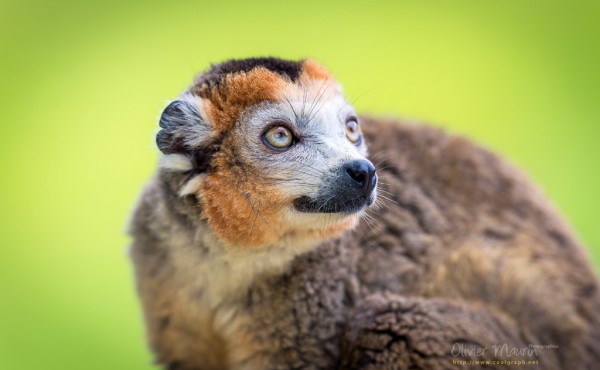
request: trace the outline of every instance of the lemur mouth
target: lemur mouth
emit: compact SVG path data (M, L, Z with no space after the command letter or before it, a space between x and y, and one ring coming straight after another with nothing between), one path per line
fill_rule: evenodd
M296 210L305 213L342 213L349 214L361 211L374 203L376 197L375 192L371 192L368 196L350 197L334 197L325 202L305 196L295 199L293 203Z

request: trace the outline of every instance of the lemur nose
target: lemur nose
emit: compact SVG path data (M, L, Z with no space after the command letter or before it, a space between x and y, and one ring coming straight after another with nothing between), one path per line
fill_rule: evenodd
M376 185L377 179L375 168L372 163L366 160L357 160L347 164L345 167L345 171L354 182L361 187L362 193L364 195L369 195Z

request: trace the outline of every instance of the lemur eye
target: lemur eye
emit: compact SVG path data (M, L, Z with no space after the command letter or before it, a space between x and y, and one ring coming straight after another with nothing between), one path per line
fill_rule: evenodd
M357 118L355 117L351 117L347 119L346 124L346 135L347 139L356 145L360 145L362 140L361 141L362 137Z
M283 150L287 149L293 145L295 141L294 137L290 131L290 130L283 126L275 126L267 130L263 135L263 140L267 145L273 149L278 150Z

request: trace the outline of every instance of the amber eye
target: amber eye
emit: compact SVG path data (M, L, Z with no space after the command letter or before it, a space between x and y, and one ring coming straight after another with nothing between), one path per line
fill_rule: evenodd
M290 130L283 126L274 126L265 132L262 137L264 142L270 147L277 150L284 150L290 147L294 144L295 140Z
M346 122L346 136L350 141L356 145L360 145L362 137L357 118L355 117L350 117Z

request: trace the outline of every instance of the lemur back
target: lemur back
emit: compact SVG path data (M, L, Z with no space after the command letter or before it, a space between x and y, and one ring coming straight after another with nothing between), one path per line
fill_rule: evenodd
M328 72L312 60L292 62L269 58L227 62L216 66L198 77L192 87L165 109L156 142L162 153L159 169L142 194L131 225L133 259L151 347L158 362L168 369L453 369L467 359L497 361L470 368L506 368L504 361L538 361L528 368L551 369L594 369L600 358L600 297L596 278L579 243L551 205L522 174L491 153L463 139L428 126L357 116ZM559 348L508 353L509 349L536 348L529 345L551 345ZM467 350L473 347L488 349L482 353Z

